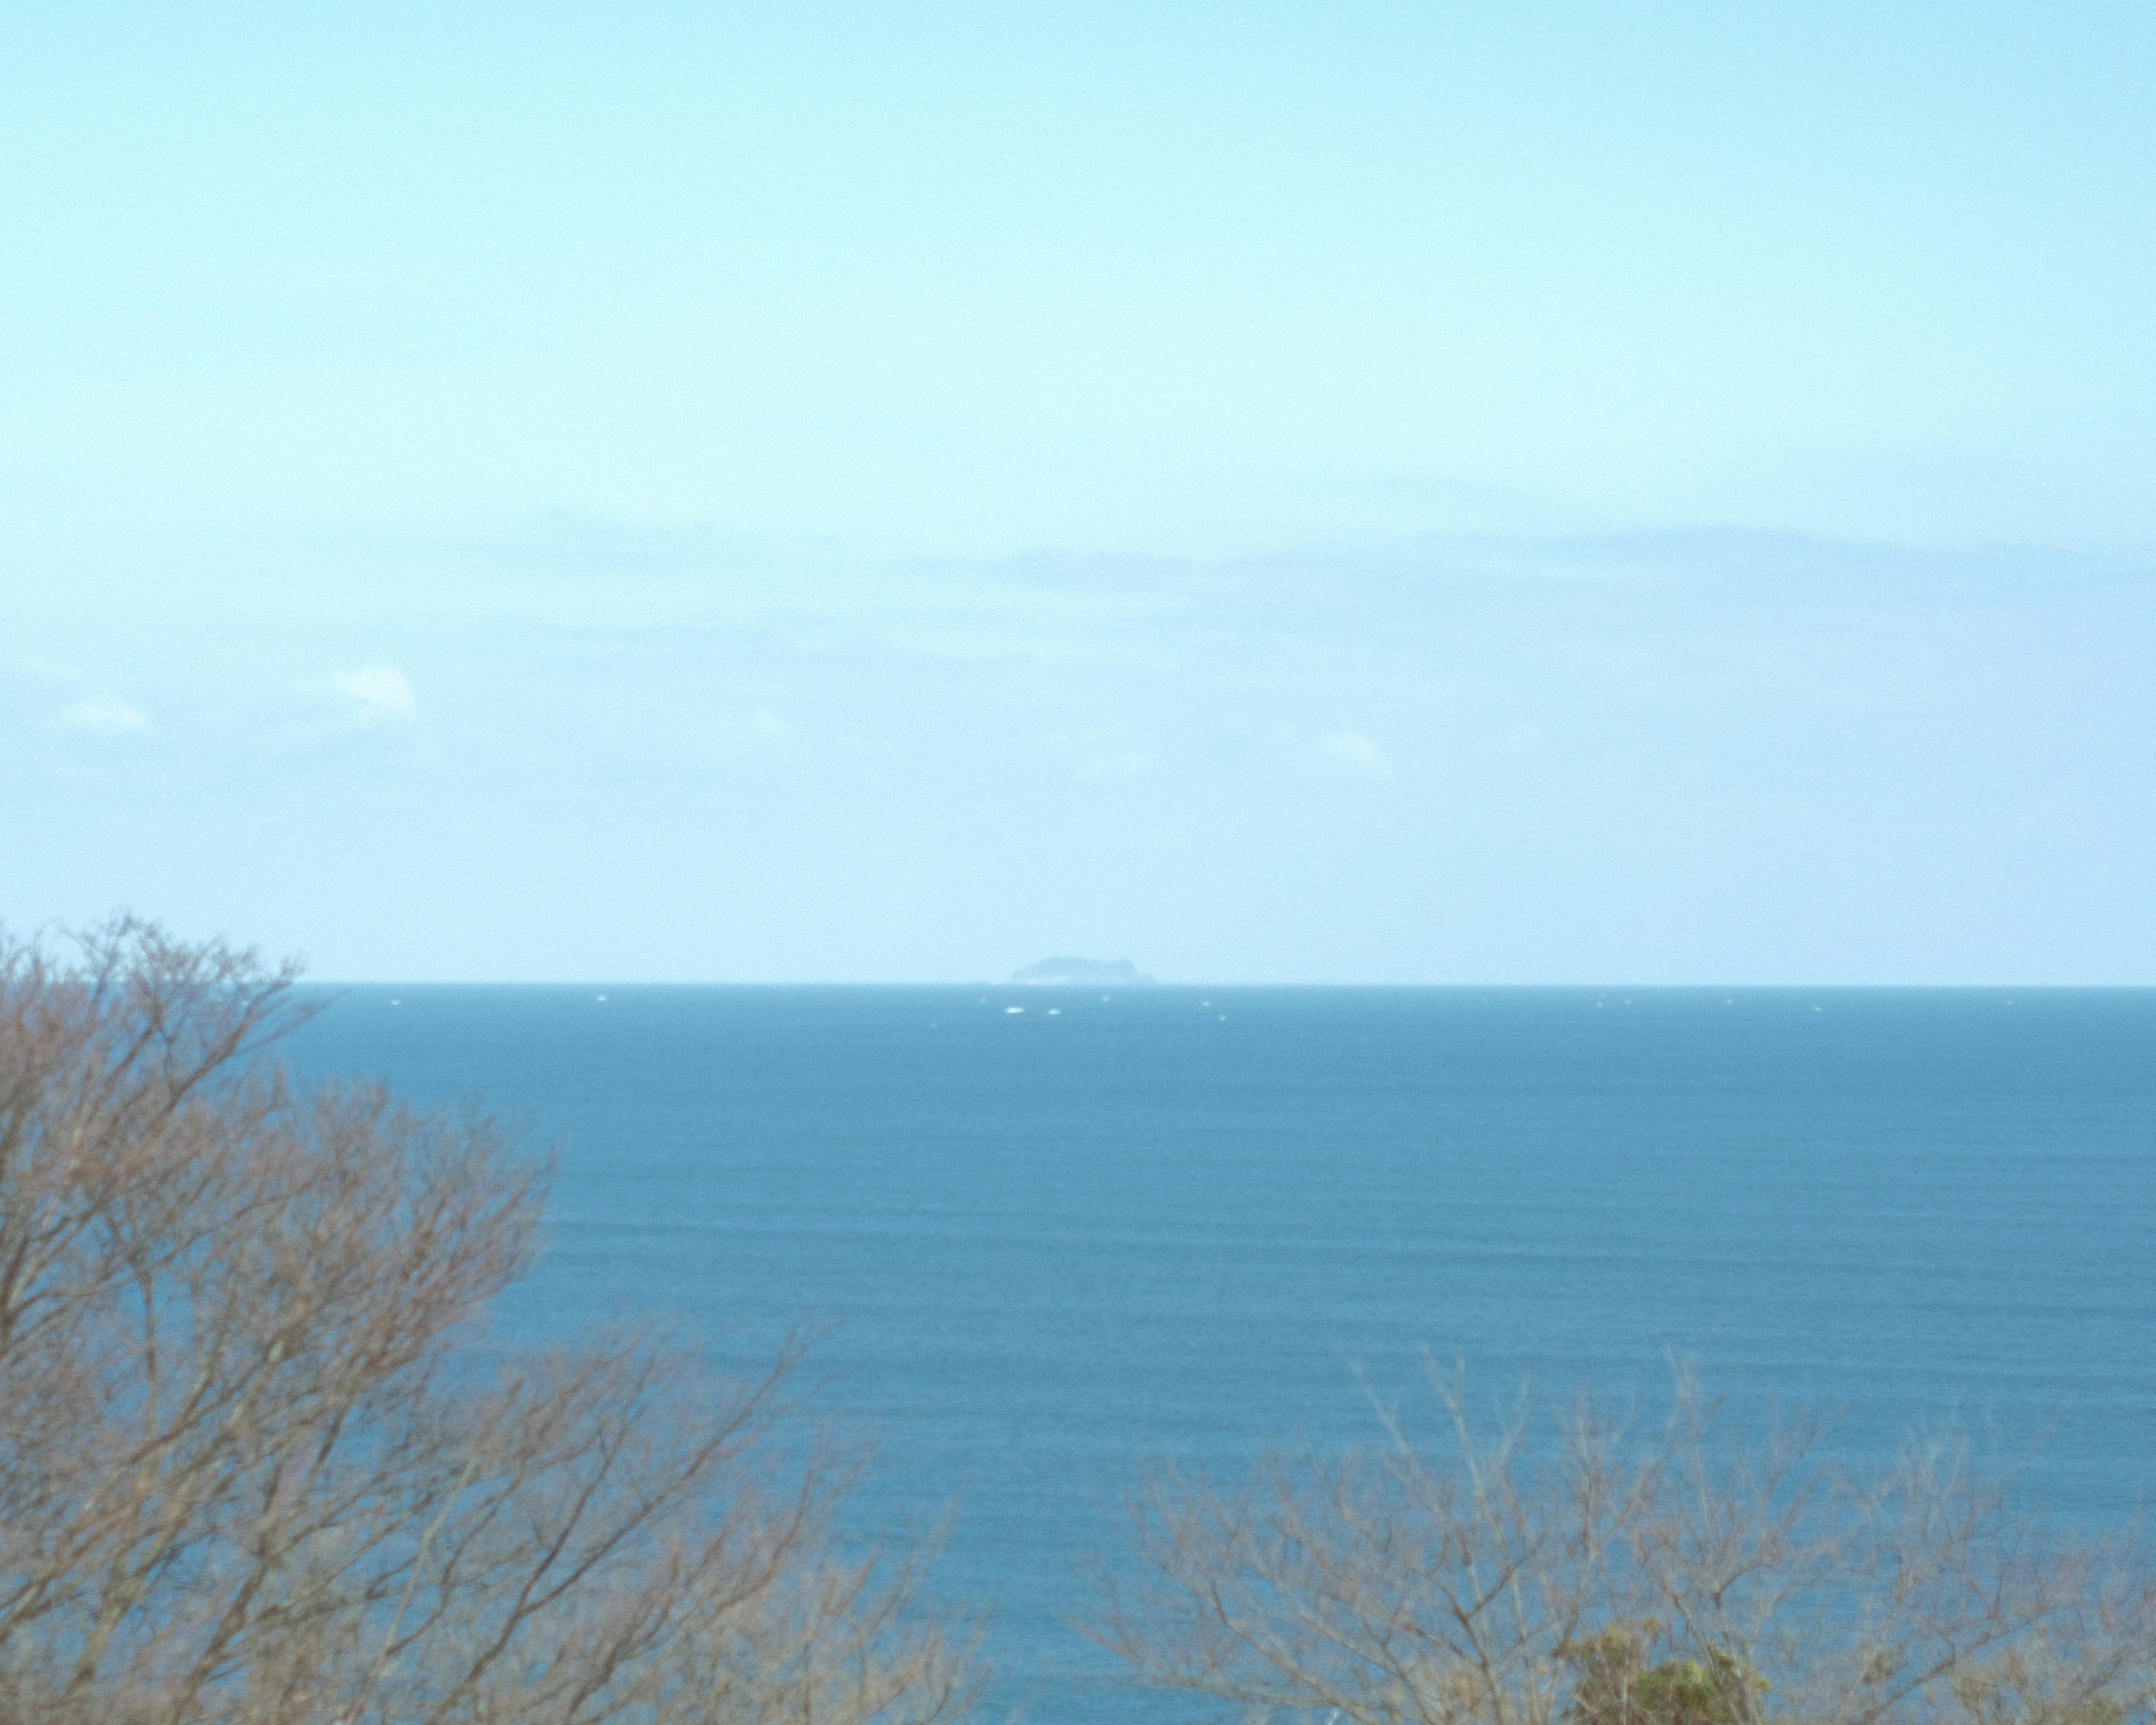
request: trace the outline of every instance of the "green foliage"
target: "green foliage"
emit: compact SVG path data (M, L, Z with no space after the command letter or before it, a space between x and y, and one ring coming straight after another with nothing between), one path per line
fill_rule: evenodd
M1718 1648L1707 1648L1703 1660L1683 1656L1648 1664L1648 1651L1662 1633L1661 1625L1648 1619L1636 1626L1613 1625L1591 1636L1573 1638L1558 1645L1558 1655L1574 1671L1574 1686L1564 1716L1568 1725L1754 1725L1756 1701L1769 1686L1748 1663Z

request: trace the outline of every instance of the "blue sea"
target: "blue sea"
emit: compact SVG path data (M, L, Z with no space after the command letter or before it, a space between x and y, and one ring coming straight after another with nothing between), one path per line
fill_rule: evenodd
M883 1434L877 1478L858 1507L865 1524L892 1527L957 1507L940 1587L993 1608L1002 1700L1045 1725L1163 1717L1067 1627L1086 1601L1078 1560L1116 1543L1107 1501L1138 1462L1166 1455L1231 1472L1273 1438L1346 1445L1373 1435L1370 1393L1414 1403L1424 1350L1500 1404L1526 1378L1562 1399L1580 1386L1651 1402L1683 1359L1738 1403L1842 1409L1833 1441L1851 1455L1885 1455L1912 1429L1954 1420L2025 1465L2024 1491L2058 1513L2102 1523L2130 1516L2156 1483L2156 991L368 987L345 988L291 1048L303 1070L378 1076L421 1102L485 1098L560 1154L543 1261L499 1315L511 1336L552 1336L631 1312L685 1316L726 1355L756 1357L803 1322L835 1325L819 1352L829 1409Z

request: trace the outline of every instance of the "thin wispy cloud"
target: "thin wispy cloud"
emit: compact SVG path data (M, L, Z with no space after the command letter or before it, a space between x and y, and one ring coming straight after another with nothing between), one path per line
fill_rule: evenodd
M50 721L50 729L63 734L107 741L145 733L151 728L148 716L137 707L124 701L110 697L75 702L61 710Z
M356 716L366 723L410 722L416 717L416 700L408 681L400 670L387 666L375 666L333 673L329 680L332 689L351 704Z
M1331 776L1354 779L1384 779L1394 776L1394 765L1383 751L1368 737L1355 731L1340 730L1326 734L1304 750L1302 758L1311 768Z

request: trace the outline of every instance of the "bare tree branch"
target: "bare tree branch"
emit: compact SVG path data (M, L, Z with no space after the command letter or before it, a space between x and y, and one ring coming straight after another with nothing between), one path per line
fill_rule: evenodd
M0 935L0 1725L928 1725L965 1712L978 1686L975 1635L924 1609L921 1553L840 1557L834 1532L856 1461L828 1442L776 1442L799 1351L746 1384L710 1378L693 1348L654 1332L483 1365L467 1347L490 1300L530 1266L544 1177L486 1117L415 1113L367 1085L295 1094L270 1055L307 1010L290 996L295 971L126 920L85 937L73 958Z
M1124 1500L1136 1567L1098 1566L1098 1611L1082 1628L1144 1683L1211 1695L1259 1715L1275 1709L1375 1725L2108 1725L2148 1717L2156 1686L2156 1581L2133 1541L2073 1545L2012 1514L2001 1485L1978 1477L1957 1445L1914 1448L1875 1478L1858 1478L1826 1460L1816 1425L1779 1425L1748 1439L1683 1378L1660 1429L1638 1432L1589 1401L1561 1414L1522 1404L1493 1428L1471 1419L1460 1378L1430 1371L1447 1419L1439 1441L1423 1444L1381 1409L1382 1445L1342 1458L1276 1450L1235 1488L1165 1467L1141 1478Z

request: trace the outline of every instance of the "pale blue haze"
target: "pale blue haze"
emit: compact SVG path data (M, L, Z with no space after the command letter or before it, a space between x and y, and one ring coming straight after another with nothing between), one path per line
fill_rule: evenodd
M1040 1725L1183 1717L1116 1690L1061 1619L1083 1604L1075 1561L1114 1535L1101 1502L1138 1459L1165 1454L1231 1471L1266 1440L1304 1431L1327 1447L1373 1435L1355 1371L1414 1415L1418 1350L1463 1362L1494 1406L1527 1374L1561 1399L1584 1384L1650 1407L1681 1357L1740 1405L1845 1409L1835 1445L1860 1463L1957 1418L1993 1460L2026 1463L2024 1502L2097 1526L2118 1526L2156 1484L2156 991L1772 990L967 989L367 988L350 990L293 1045L308 1070L373 1072L424 1101L486 1094L562 1150L546 1259L503 1310L508 1336L555 1335L619 1313L685 1315L728 1357L764 1353L797 1322L834 1319L826 1408L886 1434L865 1529L958 1507L942 1584L996 1608L1005 1688Z
M1407 5L24 4L0 16L0 919L83 922L122 905L313 957L318 975L377 978L921 981L993 977L1056 951L1128 957L1168 978L1267 982L2148 983L2156 472L2156 13L2133 4Z

